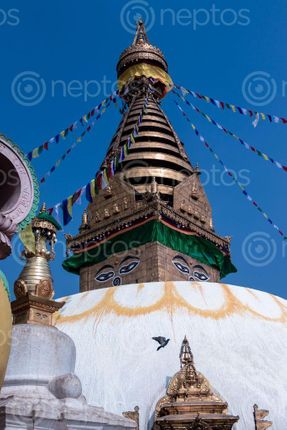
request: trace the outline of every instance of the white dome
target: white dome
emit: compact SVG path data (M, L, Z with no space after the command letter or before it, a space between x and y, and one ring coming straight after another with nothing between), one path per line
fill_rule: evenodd
M77 353L76 372L83 384L83 392L89 403L104 407L107 411L119 414L128 410L133 410L137 404L140 408L141 430L151 428L155 404L165 393L168 381L179 369L179 352L184 335L189 339L197 370L204 374L214 388L229 404L229 412L240 417L240 421L234 428L238 430L254 429L253 406L256 402L259 407L270 410L269 418L273 423L274 430L286 429L287 403L287 301L270 294L246 288L216 283L178 282L135 284L87 292L64 298L66 303L57 317L56 326L72 337L76 345ZM166 347L158 351L153 336L164 336L172 339Z

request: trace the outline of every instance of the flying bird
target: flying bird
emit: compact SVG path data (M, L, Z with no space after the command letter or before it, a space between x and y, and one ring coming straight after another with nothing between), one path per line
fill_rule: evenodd
M165 337L160 336L158 337L153 337L152 339L159 343L160 346L157 349L158 352L161 348L163 348L169 343L170 339L166 339Z

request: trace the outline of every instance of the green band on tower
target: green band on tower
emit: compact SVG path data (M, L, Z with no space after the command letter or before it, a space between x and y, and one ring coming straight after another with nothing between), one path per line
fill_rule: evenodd
M78 254L75 254L64 261L63 268L69 272L79 274L81 268L93 265L103 261L116 252L118 253L153 242L158 242L167 247L196 259L202 263L218 269L222 278L229 274L238 271L232 263L229 256L224 255L216 246L209 241L203 238L189 235L176 231L159 221L154 220L129 231L118 235L96 247Z

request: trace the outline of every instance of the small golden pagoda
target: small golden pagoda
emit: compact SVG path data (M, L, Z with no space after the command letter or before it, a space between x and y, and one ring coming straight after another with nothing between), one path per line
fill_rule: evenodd
M52 325L52 314L62 307L64 303L58 303L52 300L54 295L53 281L49 265L49 261L53 260L55 256L54 251L54 246L56 242L56 232L62 228L57 221L47 212L45 204L44 203L38 216L33 219L31 223L22 234L22 240L25 246L23 255L26 260L24 268L20 274L14 285L14 291L16 300L11 303L12 311L14 320L14 324L35 323L48 325Z
M158 403L156 407L155 420L153 430L167 429L180 430L231 430L234 424L238 421L239 417L237 416L228 415L227 411L228 405L212 388L208 381L201 373L196 370L193 357L188 340L185 336L183 341L180 353L180 363L181 367L180 371L176 373L169 383L166 394Z

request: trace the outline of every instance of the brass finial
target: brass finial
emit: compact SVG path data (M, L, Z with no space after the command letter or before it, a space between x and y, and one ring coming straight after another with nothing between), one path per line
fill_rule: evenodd
M194 360L189 343L186 336L185 336L183 341L182 344L180 352L180 360L181 368L186 367L184 366L192 365L194 364Z
M82 222L80 226L80 232L85 230L89 228L89 223L87 210L85 209L82 215Z
M158 192L158 185L156 181L155 177L152 178L151 187L151 193L153 194L157 194Z
M82 225L88 225L88 217L87 212L85 209L82 216Z
M47 203L43 202L40 212L41 213L43 213L47 212L46 204Z
M149 44L150 43L146 33L144 23L142 18L140 16L137 22L137 28L133 44L134 45L145 43Z

